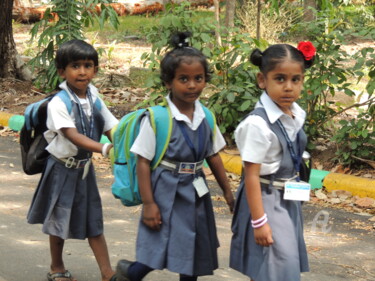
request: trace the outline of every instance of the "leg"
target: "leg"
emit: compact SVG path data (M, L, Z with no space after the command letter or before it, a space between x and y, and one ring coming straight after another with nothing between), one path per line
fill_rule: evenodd
M65 281L77 281L70 276L72 275L65 268L62 255L63 253L63 249L65 240L64 240L59 237L50 235L49 238L50 245L51 263L51 270L48 274L47 276L48 280Z
M65 268L62 256L64 244L65 241L59 237L50 235L49 238L50 245L51 263L51 273L64 272L65 272Z
M180 274L180 281L197 281L198 277L199 276L191 276Z
M88 240L90 246L93 252L99 267L103 281L107 281L111 279L111 278L115 273L112 269L110 262L107 246L104 235L102 233L101 235L94 237L89 237Z
M133 262L123 259L124 260L120 260L117 264L116 273L124 279L120 279L120 280L133 281L140 281L150 272L154 270L154 269L137 261Z

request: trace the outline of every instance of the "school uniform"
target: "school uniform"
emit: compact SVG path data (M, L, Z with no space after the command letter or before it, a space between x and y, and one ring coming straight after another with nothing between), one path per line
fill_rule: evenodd
M261 183L262 200L265 212L268 216L268 223L271 227L274 244L269 247L264 247L255 243L254 232L251 223L252 218L246 198L246 191L243 177L238 190L232 225L232 236L230 256L230 267L241 272L256 281L300 281L300 273L309 270L307 253L303 235L303 219L300 201L284 200L282 188L276 184L295 177L296 173L286 139L276 121L280 120L293 144L294 150L305 148L307 139L302 129L306 113L294 102L291 109L294 118L283 113L265 92L263 93L254 111L244 120L240 123L235 132L235 138L243 161L261 164L260 175L265 183Z
M92 153L76 146L67 139L61 132L61 128L72 128L76 127L79 133L91 134L92 139L99 142L103 132L107 131L116 125L118 121L110 112L101 99L101 108L91 106L88 99L75 99L65 81L59 87L68 93L72 102L72 110L70 114L65 104L58 96L54 97L48 105L47 130L44 135L48 143L47 149L51 155L48 160L31 203L27 218L29 224L43 224L42 231L47 234L57 236L63 239L73 238L82 239L99 235L103 233L103 220L101 200L96 181L94 168L90 161ZM90 83L89 88L92 98L93 105L98 98L98 90ZM83 178L85 166L89 167L87 175ZM81 113L77 102L81 103Z
M194 179L198 177L205 178L202 169L198 169L195 174L184 174L160 164L151 174L151 180L154 199L160 210L162 223L160 231L153 231L140 221L139 225L136 248L136 257L137 261L154 269L167 269L173 272L191 276L211 275L218 266L217 249L219 245L216 230L213 208L209 191L200 198L193 184ZM163 160L176 163L178 167L180 162L199 162L223 148L225 144L224 140L218 129L214 139L200 103L196 101L193 121L189 120L186 115L181 114L177 108L171 101L169 97L166 97L173 117L173 127L170 141ZM156 144L155 137L150 124L149 118L143 118L140 132L130 151L150 160L153 158ZM192 142L194 149L188 146L184 132Z

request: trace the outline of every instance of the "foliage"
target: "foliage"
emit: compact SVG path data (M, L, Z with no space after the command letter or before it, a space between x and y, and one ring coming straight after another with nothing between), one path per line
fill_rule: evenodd
M338 130L333 139L337 144L336 160L338 160L345 165L349 165L355 163L357 158L375 161L375 154L374 156L375 139L374 125L375 119L375 103L371 103L367 109L363 111L355 118L351 118L348 120L344 119L340 121L341 128Z
M146 87L150 89L152 93L149 100L145 101L145 104L155 104L161 96L166 94L158 75L159 63L166 50L169 50L168 43L172 34L178 31L184 31L188 30L192 32L191 44L196 48L201 50L208 58L213 70L213 76L211 82L207 87L205 93L208 98L207 105L215 112L221 132L225 134L229 142L231 142L231 136L235 127L243 117L254 105L259 94L259 90L255 84L255 76L247 59L251 50L256 46L266 45L266 43L257 41L246 34L237 29L230 32L221 32L222 38L222 44L220 45L215 42L215 37L212 31L215 29L213 23L203 18L199 21L193 21L195 11L189 10L190 4L185 2L178 6L170 6L167 10L163 18L160 19L159 25L152 28L147 31L146 35L149 41L152 45L152 53L145 53L142 57L149 68L154 71L155 75L150 77L146 83Z
M82 1L72 0L51 0L52 8L48 8L45 13L43 19L35 24L31 31L32 36L31 40L38 40L38 47L39 51L36 57L34 57L29 63L38 74L35 82L38 87L45 90L50 91L56 88L60 81L56 68L53 62L56 47L63 43L72 39L84 39L82 31L83 27L91 26L96 20L102 28L107 18L116 27L118 23L117 15L111 7L106 5L110 2L107 0L86 0ZM101 11L100 15L96 14L95 7L100 3ZM56 16L59 19L55 22Z
M286 31L302 18L303 14L303 10L301 6L296 3L291 3L287 1L279 5L277 12L273 9L266 9L264 7L261 11L260 25L261 34L261 38L271 42L276 42L285 37ZM237 7L236 15L238 19L239 24L244 31L248 33L253 37L256 37L257 15L257 6L255 2L248 1L242 5Z

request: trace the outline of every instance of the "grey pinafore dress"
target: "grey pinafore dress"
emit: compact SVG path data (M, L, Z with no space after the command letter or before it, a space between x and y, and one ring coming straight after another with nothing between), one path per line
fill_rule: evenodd
M242 178L238 191L232 224L232 230L233 234L231 243L230 260L230 267L248 276L255 281L296 281L300 280L300 273L305 272L309 270L307 252L303 235L303 219L300 201L283 200L283 190L279 190L271 185L262 184L262 197L264 209L268 216L268 222L272 230L274 244L269 247L263 247L255 243L254 234L251 224L251 216L249 207L246 198L246 192L244 184L244 178ZM295 175L295 172L291 156L284 136L277 124L270 124L264 108L257 108L250 114L255 114L260 116L267 121L272 131L277 135L282 147L282 158L279 170L275 174L261 177L266 178L272 181L281 178L290 178ZM300 132L300 144L302 151L305 148L307 139L305 134L302 129ZM293 144L296 152L296 140Z
M28 223L33 224L43 224L42 231L47 234L57 236L63 239L73 238L76 239L84 239L88 237L94 237L103 233L103 221L101 199L96 182L96 178L94 168L92 164L85 179L82 180L83 168L74 169L65 167L65 164L59 162L53 157L49 157L46 166L32 200L30 208L27 217ZM99 141L103 132L104 124L104 120L97 106L93 106L94 122L93 135L92 139ZM75 124L78 132L83 133L80 115L78 105L72 101L72 111L75 117ZM74 159L83 159L90 158L93 153L80 149ZM87 128L89 128L89 121L84 114L84 122Z
M199 198L193 185L194 176L200 176L204 178L204 174L201 170L197 175L191 174L182 174L165 169L159 166L152 173L151 177L154 199L159 207L162 219L161 231L154 231L150 229L141 222L139 224L136 252L137 261L142 263L154 269L167 269L173 272L192 276L211 275L218 266L217 251L219 244L217 236L213 209L210 192ZM195 157L188 145L177 123L181 122L186 129L188 135L194 145L196 151L198 151L199 142L198 129L193 131L181 121L176 121L173 117L173 127L170 142L164 158L178 162L197 162L206 158L212 152L212 132L205 118L200 125L201 129L202 151Z

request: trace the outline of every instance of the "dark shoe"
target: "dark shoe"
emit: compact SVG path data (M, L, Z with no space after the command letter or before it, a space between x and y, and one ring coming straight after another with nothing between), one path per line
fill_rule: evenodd
M116 281L130 281L129 274L128 276L128 271L129 267L133 262L124 259L118 261L116 269L116 274L115 274L117 279L114 280Z

